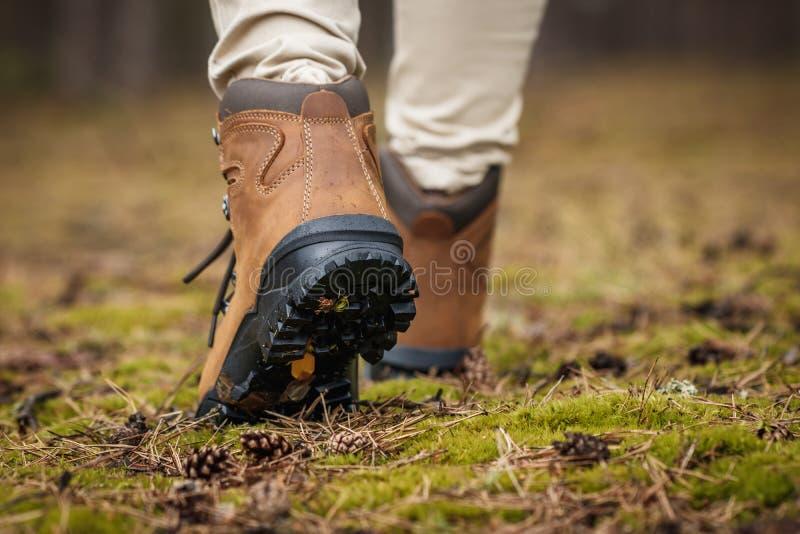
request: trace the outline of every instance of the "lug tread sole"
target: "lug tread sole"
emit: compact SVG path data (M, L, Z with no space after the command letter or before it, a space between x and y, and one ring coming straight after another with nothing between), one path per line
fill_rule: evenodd
M342 253L327 261L315 280L298 280L289 290L285 305L268 314L263 328L266 334L261 348L265 364L288 364L303 357L310 339L317 356L334 356L343 354L360 355L371 364L381 360L384 351L396 345L397 333L407 331L416 313L414 300L418 295L415 279L409 265L396 255L379 249L366 251L362 249ZM338 302L340 307L324 309L321 299ZM340 283L344 274L346 284Z

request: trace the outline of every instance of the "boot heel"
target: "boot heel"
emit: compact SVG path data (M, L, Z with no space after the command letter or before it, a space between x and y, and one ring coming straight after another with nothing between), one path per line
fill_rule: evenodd
M239 406L282 412L296 411L321 398L328 407L337 405L350 406L357 400L357 356L361 356L370 363L377 363L397 341L397 332L407 331L416 313L414 302L419 293L411 267L402 257L402 240L387 220L365 215L344 215L315 219L296 228L275 247L262 272L256 308L242 323L223 366L215 393Z
M354 242L335 242L335 250L330 250L332 242L309 245L291 254L315 256L318 260L313 266L305 268L299 278L290 284L283 295L263 299L270 310L263 314L265 318L264 328L259 331L259 341L266 363L287 363L305 356L310 339L316 354L323 355L351 351L373 364L381 359L384 351L393 347L396 342L396 332L406 331L416 312L413 300L417 295L416 285L411 269L399 251L390 246L370 245Z

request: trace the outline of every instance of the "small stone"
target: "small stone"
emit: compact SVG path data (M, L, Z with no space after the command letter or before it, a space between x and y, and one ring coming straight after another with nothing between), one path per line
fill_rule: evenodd
M659 388L658 387L658 392L665 394L677 394L683 396L694 396L698 394L698 389L690 380L679 380L672 377L667 384Z
M306 398L311 388L311 380L308 379L304 380L294 380L288 384L281 398L290 400L294 402L299 402Z

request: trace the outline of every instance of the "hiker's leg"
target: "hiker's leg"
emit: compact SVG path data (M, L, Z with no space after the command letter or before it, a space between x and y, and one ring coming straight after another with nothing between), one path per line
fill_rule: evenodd
M517 125L522 109L522 89L530 54L546 5L546 0L435 0L404 0L395 2L395 54L391 64L388 87L386 125L390 136L390 148L400 157L423 188L452 192L481 182L489 166L509 162L509 151L517 142Z
M336 81L348 75L362 76L365 67L356 45L360 22L360 14L357 0L210 0L212 17L219 39L209 58L208 73L212 87L220 98L229 84L241 78L256 78L281 81L324 84Z
M234 250L213 305L208 356L199 383L199 415L218 410L230 420L255 420L270 412L296 413L309 404L329 409L335 406L351 407L357 399L357 357L376 363L395 344L398 332L406 331L415 315L416 284L409 264L403 259L402 240L390 221L378 165L373 116L364 86L357 77L365 69L355 44L360 19L356 0L211 1L220 39L209 61L211 83L221 98L214 137L219 147L219 167L227 182L222 207L231 229L212 253L184 279L188 282L231 245Z
M406 256L415 269L420 293L414 326L399 338L397 346L385 354L383 361L369 370L374 379L419 372L454 371L480 356L478 352L466 359L471 347L479 344L483 325L482 312L487 294L487 279L501 167L509 161L509 150L517 141L517 127L522 105L521 91L530 54L545 7L545 0L436 0L403 0L395 3L396 29L396 49L390 72L387 117L390 150L382 151L383 182L394 220L404 239Z

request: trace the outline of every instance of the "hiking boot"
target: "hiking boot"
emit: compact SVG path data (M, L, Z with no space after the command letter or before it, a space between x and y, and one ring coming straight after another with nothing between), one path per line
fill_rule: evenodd
M500 166L491 166L480 184L455 194L422 190L417 186L399 158L388 150L381 150L381 164L385 189L392 219L404 239L406 257L414 268L420 295L417 301L417 318L412 329L400 336L396 347L386 353L382 361L368 369L368 376L374 380L432 372L440 374L457 370L469 349L480 343L483 326L482 313L487 294L487 286L491 278L488 268L495 221L500 174Z
M221 102L214 138L220 148L220 168L228 185L222 208L231 225L228 233L211 255L183 280L188 283L233 243L233 253L214 305L209 344L211 348L200 379L198 417L217 408L226 419L252 421L269 412L294 413L316 407L349 406L357 399L357 355L374 364L396 343L397 333L406 330L415 314L416 281L402 253L402 239L388 218L375 146L373 118L362 82L350 77L339 83L323 85L299 84L247 79L232 83Z

